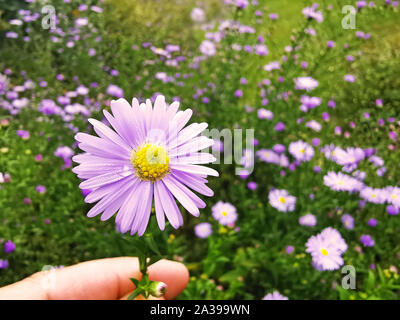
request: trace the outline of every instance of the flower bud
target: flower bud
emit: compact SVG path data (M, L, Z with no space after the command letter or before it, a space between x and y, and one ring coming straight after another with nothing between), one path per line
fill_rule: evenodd
M166 291L167 287L167 285L163 282L162 282L155 281L150 284L149 291L150 294L155 297L160 297L164 295Z

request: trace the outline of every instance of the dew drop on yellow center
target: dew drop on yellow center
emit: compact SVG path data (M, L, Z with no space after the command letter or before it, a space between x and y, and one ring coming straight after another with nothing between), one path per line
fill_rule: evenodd
M131 162L133 166L136 170L136 174L140 179L145 180L155 181L163 178L167 174L169 173L169 158L164 147L162 146L149 144L145 144L132 152Z

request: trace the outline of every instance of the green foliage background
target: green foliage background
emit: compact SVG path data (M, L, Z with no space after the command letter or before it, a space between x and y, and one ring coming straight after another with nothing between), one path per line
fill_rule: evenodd
M174 96L180 97L182 106L193 108L196 122L207 121L210 128L254 128L260 147L268 148L277 143L287 144L298 139L306 141L318 136L322 145L333 143L340 146L376 147L388 171L384 178L377 177L372 164L363 164L361 169L367 172L366 184L376 187L398 184L400 179L398 141L394 151L389 150L388 130L400 133L398 125L378 127L377 118L400 117L400 29L398 9L385 9L381 4L357 15L357 29L372 33L371 41L355 39L355 30L344 30L339 26L343 16L340 8L349 1L319 1L326 14L324 23L307 22L300 11L314 1L259 0L259 8L265 12L262 24L257 24L253 9L235 11L218 0L202 1L154 1L107 0L103 15L91 14L89 19L99 31L60 55L39 23L32 25L31 42L7 40L1 34L0 57L0 71L9 66L15 72L11 82L18 85L23 81L18 71L25 70L31 79L43 78L48 84L47 88L36 87L31 106L12 119L4 110L0 111L1 118L11 119L10 124L0 128L0 148L8 148L7 152L0 153L0 172L9 172L13 180L0 190L0 239L14 241L17 246L16 251L7 256L0 252L0 259L8 258L10 267L0 271L0 286L12 283L40 270L45 265L68 265L92 259L139 254L133 241L116 233L114 219L104 222L84 216L91 207L85 203L78 187L79 181L70 170L60 170L63 161L52 154L59 145L71 146L74 142L73 133L56 117L41 117L36 105L45 97L54 99L67 90L74 90L76 85L71 79L76 75L83 84L98 82L100 87L91 91L92 99L106 104L105 89L112 82L122 87L128 100L135 96L150 97L156 92L162 92L170 102ZM215 192L198 220L184 213L184 226L176 231L168 227L168 258L183 260L191 272L191 281L179 299L260 299L267 293L277 290L291 299L397 299L400 282L396 273L388 270L392 266L399 267L400 239L399 217L386 215L385 206L368 204L360 211L358 204L359 196L333 192L322 184L323 174L331 170L339 171L339 166L317 154L312 161L282 177L277 167L258 162L250 179L260 185L256 191L249 191L245 182L234 174L235 165L218 165L219 178L210 180L210 186ZM319 272L312 268L310 256L304 252L306 239L328 226L339 229L350 248L343 258L357 269L357 291L344 291L340 286L341 272ZM228 34L219 45L217 56L203 62L200 70L189 69L190 59L199 54L198 49L205 33L190 20L190 12L196 4L205 8L209 21L235 18L257 30L255 34ZM161 48L170 43L179 45L186 59L178 72L195 74L186 80L184 88L153 79L157 72L174 72L158 60L151 51L140 47L146 40ZM318 79L320 86L311 94L323 98L323 105L304 115L299 110L301 93L294 91L292 77L308 75ZM211 207L219 200L231 202L238 210L240 232L220 226L211 218ZM245 112L244 105L262 107L257 84L265 78L273 80L268 108L275 113L274 121L270 123ZM268 190L273 187L287 190L297 197L296 211L282 214L268 204ZM280 58L287 45L302 47L298 60L309 62L307 72L291 60L272 76L262 69L265 64ZM227 50L232 43L240 44L255 43L259 34L264 34L270 54L264 57ZM331 119L318 134L296 123L297 118L304 116L306 121L320 119L322 111L329 111ZM212 222L214 234L205 240L194 237L193 226L204 221ZM0 0L3 30L8 29L7 22L23 3L17 2L12 7ZM206 88L210 82L215 83L215 90L206 92L211 101L208 105L193 99L194 88ZM49 1L61 12L71 18L79 2L73 0L71 6L59 1ZM300 227L298 217L311 212L317 216L318 224L312 228ZM373 234L376 245L359 253L360 236L366 233ZM352 214L357 221L353 230L344 230L340 218L344 212ZM234 95L242 76L248 79L243 98L237 99ZM336 125L352 133L350 138L332 135ZM317 37L305 37L302 31L310 24L317 30ZM276 133L273 128L278 120L285 120L286 132ZM19 129L30 130L30 140L23 140L14 133ZM274 99L275 95L289 90L293 91L288 101ZM103 70L104 65L120 71L116 80ZM81 130L87 130L86 120L76 118L73 123ZM342 82L347 73L356 75L357 81L351 84ZM379 220L378 226L373 230L366 224L371 216ZM100 59L88 57L87 48L95 48ZM39 183L48 187L45 194L36 193L35 188ZM338 108L328 109L327 102L334 95ZM268 13L279 13L279 19L275 22L266 19ZM336 42L335 50L327 50L326 43L329 39ZM287 255L284 248L289 245L295 246L295 254ZM357 60L351 64L345 61L346 54L353 54ZM34 162L34 155L41 153L45 157L41 163ZM313 165L322 166L322 174L313 174ZM384 107L378 108L374 101L379 98L384 100ZM65 74L65 82L55 80L58 73ZM33 200L29 207L22 202L27 196ZM281 85L277 80L278 74L286 79ZM356 127L350 130L349 121L356 121ZM369 270L370 263L376 263L377 270ZM369 121L363 117L365 111L371 114ZM101 35L103 41L95 42L96 35ZM132 44L137 44L140 50L132 50ZM333 5L333 10L326 10L329 4Z

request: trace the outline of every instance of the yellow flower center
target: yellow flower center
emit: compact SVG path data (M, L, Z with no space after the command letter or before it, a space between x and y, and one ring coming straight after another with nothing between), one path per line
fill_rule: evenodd
M376 194L372 194L371 197L374 198L376 197Z
M229 214L225 211L223 211L222 214L223 216L227 216Z
M299 151L303 154L306 152L304 151L306 150L302 149Z
M340 180L338 181L338 185L344 185L344 182Z
M279 201L282 203L285 203L286 201L287 200L283 197L279 197Z
M169 158L164 147L156 145L149 144L145 144L132 153L131 162L136 171L138 177L143 180L148 180L155 181L163 178L167 174L169 173Z
M327 256L328 256L328 251L327 250L323 248L322 250L321 248L321 251L322 255Z

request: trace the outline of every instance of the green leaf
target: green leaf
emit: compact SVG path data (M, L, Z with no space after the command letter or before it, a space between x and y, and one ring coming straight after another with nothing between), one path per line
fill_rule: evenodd
M137 288L139 283L139 282L140 281L134 278L130 278L130 280L134 283Z
M374 290L375 286L375 276L373 272L371 271L369 271L368 276L366 280L365 289L366 292Z

